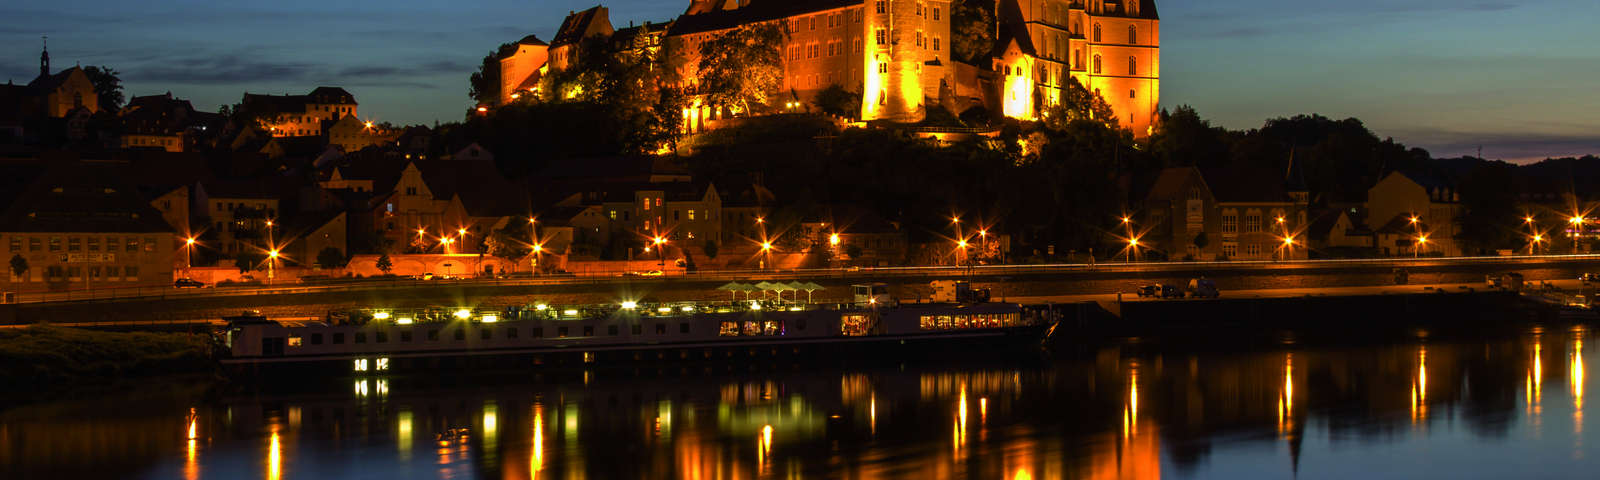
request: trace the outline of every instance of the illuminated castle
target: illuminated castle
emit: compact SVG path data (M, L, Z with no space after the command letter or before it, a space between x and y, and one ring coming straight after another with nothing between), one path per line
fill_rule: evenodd
M1004 116L1031 120L1041 114L1040 107L1056 103L1068 78L1074 78L1090 91L1100 94L1112 108L1121 125L1139 136L1150 135L1159 104L1159 16L1152 0L1089 0L1085 3L1056 0L1001 0L998 7L1000 30L992 67L1001 77L1000 90Z
M993 6L997 24L994 51L968 64L954 59L950 0L692 0L686 12L673 22L659 24L653 34L683 40L688 57L683 86L693 93L699 88L698 44L743 26L769 24L783 28L784 87L768 104L786 112L810 104L817 93L834 84L862 94L861 119L910 124L924 120L929 104L941 104L956 113L978 105L1011 118L1037 121L1044 107L1059 101L1068 78L1075 78L1088 89L1099 93L1112 107L1121 124L1140 136L1149 135L1159 102L1159 20L1152 0L1013 0L997 0ZM612 30L605 7L572 13L562 24L557 40L547 46L532 37L523 40L514 54L502 56L502 102L534 89L540 74L567 66L556 51L589 36L615 37L634 28ZM691 132L705 128L705 123L730 113L698 100L683 114Z

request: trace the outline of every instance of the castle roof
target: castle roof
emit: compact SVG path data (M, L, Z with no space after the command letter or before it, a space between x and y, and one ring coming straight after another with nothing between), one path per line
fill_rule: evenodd
M573 13L566 17L550 45L559 46L576 43L593 34L599 26L596 22L605 22L609 27L609 21L606 8L598 5L587 10Z
M537 38L536 35L529 35L516 42L520 45L539 46L548 46L549 44Z
M726 30L746 25L853 6L863 5L863 0L751 0L749 4L733 9L713 9L701 12L694 8L699 2L691 5L691 9L677 19L668 32L668 36L677 36Z

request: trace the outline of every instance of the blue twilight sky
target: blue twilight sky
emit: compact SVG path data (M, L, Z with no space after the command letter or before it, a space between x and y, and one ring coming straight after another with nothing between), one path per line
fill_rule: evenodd
M1333 0L1155 0L1162 15L1162 106L1191 105L1216 124L1235 129L1259 127L1266 118L1304 113L1360 118L1380 136L1427 148L1439 157L1472 154L1481 144L1485 157L1522 160L1600 152L1600 92L1593 88L1600 73L1600 31L1590 24L1600 16L1600 3L1592 0ZM10 0L0 4L0 77L24 84L36 75L41 36L49 36L54 69L76 64L109 66L119 71L130 96L171 92L208 111L238 101L242 93L306 93L317 85L343 86L357 96L363 116L403 124L459 120L469 106L466 78L490 49L532 32L548 40L566 13L591 7L594 0L480 1L308 1L244 2L233 0ZM614 25L671 19L685 10L688 0L618 0L606 3Z

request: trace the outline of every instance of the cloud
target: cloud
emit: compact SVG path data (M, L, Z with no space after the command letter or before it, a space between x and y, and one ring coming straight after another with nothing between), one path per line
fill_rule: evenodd
M1403 129L1395 132L1397 140L1404 139L1408 145L1419 146L1428 149L1433 156L1439 158L1467 155L1476 155L1479 147L1483 147L1483 156L1492 159L1501 159L1518 163L1532 163L1546 158L1579 157L1589 154L1600 154L1600 135L1519 133L1488 133L1419 129Z

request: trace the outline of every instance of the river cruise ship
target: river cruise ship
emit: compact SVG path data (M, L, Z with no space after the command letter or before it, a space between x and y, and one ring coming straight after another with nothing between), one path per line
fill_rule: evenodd
M277 321L253 315L229 317L229 326L221 337L219 362L231 375L252 376L305 375L369 375L634 363L654 363L813 355L875 355L926 351L981 350L1038 345L1055 329L1055 314L1046 307L1025 307L1015 303L901 304L882 296L861 303L796 305L761 301L650 303L566 306L540 304L495 310L472 309L369 310L326 321Z

